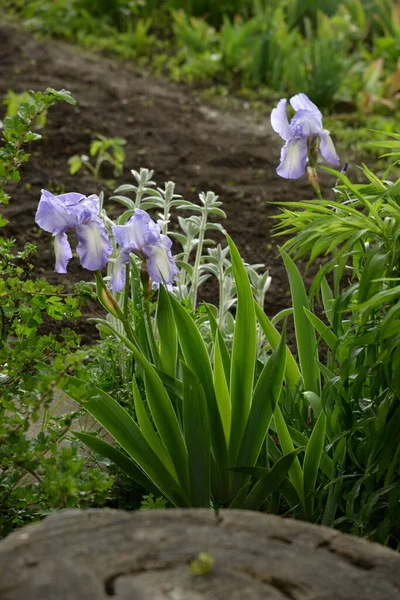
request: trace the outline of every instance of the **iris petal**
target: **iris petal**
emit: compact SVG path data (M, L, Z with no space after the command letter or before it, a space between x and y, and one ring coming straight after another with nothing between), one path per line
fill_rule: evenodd
M100 203L99 199L97 195L92 195L88 197L81 197L81 201L73 207L73 211L77 218L77 224L82 224L89 220L94 219L98 216L100 209ZM71 209L72 212L72 206Z
M319 134L320 140L320 152L323 157L329 162L333 164L340 165L340 160L337 154L332 140L329 134L328 130L323 129Z
M277 173L282 177L289 179L296 179L300 177L304 174L307 161L307 156L308 152L307 145L307 138L296 138L288 141L281 150L281 161L277 169Z
M292 136L289 126L286 109L287 101L286 99L281 99L278 104L277 107L272 110L271 115L271 125L275 132L276 132L287 142Z
M104 224L98 217L83 224L76 226L76 232L78 240L77 252L80 258L81 265L88 270L94 271L102 268L107 264L112 248L106 232Z
M35 221L43 230L53 234L57 234L74 227L76 223L76 217L68 211L68 209L63 201L58 197L45 190L42 190L42 194L35 217Z
M172 241L166 236L161 234L160 242L145 247L144 249L148 259L147 263L148 267L148 271L151 278L155 283L160 283L171 284L175 275L178 271L171 252Z
M125 285L126 279L126 264L127 260L124 252L120 252L113 266L112 275L110 281L110 287L113 292L117 292L123 289ZM129 261L129 252L127 257Z
M322 115L320 111L316 105L311 101L309 99L305 93L301 93L294 96L290 99L290 103L294 110L297 111L302 110L306 110L319 116L322 121Z
M290 123L291 137L309 137L313 135L317 135L321 132L322 128L322 121L320 117L304 109L301 109L296 112Z
M47 193L48 197L56 198L59 202L67 207L71 207L77 205L81 200L85 198L83 194L72 192L67 193L53 196L50 192L42 191Z
M146 212L140 209L136 209L134 215L129 219L125 225L113 226L112 229L115 240L120 247L131 248L131 251L140 252L144 245L145 245L157 242L160 238L160 228L150 217Z
M59 273L67 273L67 266L69 261L72 257L72 251L66 234L63 232L55 235L54 240L54 246L56 262L55 263L55 271Z

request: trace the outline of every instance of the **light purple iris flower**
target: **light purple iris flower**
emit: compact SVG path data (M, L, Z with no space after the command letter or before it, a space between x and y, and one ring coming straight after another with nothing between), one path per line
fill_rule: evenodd
M82 266L88 270L95 271L102 268L107 264L112 248L102 220L98 217L99 211L99 198L95 194L87 197L81 194L72 192L55 196L46 190L42 190L42 194L36 214L35 221L43 230L53 234L56 260L55 271L59 273L66 273L68 263L72 256L72 252L66 232L75 230L78 239L77 252Z
M338 166L340 162L328 130L322 128L322 114L314 103L313 104L305 94L301 93L290 98L290 104L296 112L289 124L286 111L287 99L281 99L275 109L271 113L271 127L286 141L281 151L281 157L277 172L280 176L289 179L296 179L302 176L305 172L310 144L319 138L319 152L329 162Z
M115 263L110 283L111 290L115 292L119 291L124 287L126 278L126 265L129 261L129 253L134 253L145 261L150 278L154 284L164 283L167 287L171 286L174 276L178 271L171 253L172 242L166 235L162 235L159 227L146 212L140 209L136 209L134 214L125 224L112 227L114 237L121 251Z

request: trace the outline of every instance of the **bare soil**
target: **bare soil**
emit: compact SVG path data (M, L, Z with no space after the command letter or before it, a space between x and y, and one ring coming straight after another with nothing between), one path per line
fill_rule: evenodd
M278 213L278 208L271 203L312 197L307 178L292 182L281 179L275 174L281 146L279 137L271 130L267 115L263 122L249 111L222 112L212 105L204 102L195 91L151 76L134 65L87 52L67 44L55 41L39 41L12 27L0 26L0 97L10 90L21 92L27 89L42 90L48 87L69 89L79 103L75 107L63 102L49 110L43 141L33 144L31 160L23 167L21 182L11 188L12 202L0 210L9 220L5 235L16 238L19 246L28 241L38 244L35 274L70 289L72 283L84 279L91 280L93 274L81 268L76 257L70 262L68 276L54 273L54 258L50 235L37 228L34 218L42 187L58 194L62 191L78 191L85 194L100 193L102 187L87 175L70 176L67 161L73 154L87 154L90 143L97 132L110 137L121 136L127 140L125 170L117 183L131 181L130 169L154 168L154 178L160 186L170 179L176 183L176 191L194 202L201 191L214 190L223 202L227 217L224 226L236 243L244 259L251 263L264 263L273 279L267 298L266 310L271 316L289 304L287 277L277 250L278 238L273 237L271 216ZM96 336L94 325L81 323L80 330L90 339ZM213 285L204 288L203 298L216 301ZM98 309L94 304L87 306L85 318ZM324 190L334 182L329 178L323 179Z

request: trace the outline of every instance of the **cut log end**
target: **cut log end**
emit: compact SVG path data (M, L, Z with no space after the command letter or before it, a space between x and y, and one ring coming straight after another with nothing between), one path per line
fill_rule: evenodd
M15 532L0 543L0 600L102 600L107 598L138 600L386 600L400 600L400 555L381 546L322 527L269 515L244 511L220 511L218 517L211 510L171 510L128 512L110 510L66 511L50 516L40 523Z

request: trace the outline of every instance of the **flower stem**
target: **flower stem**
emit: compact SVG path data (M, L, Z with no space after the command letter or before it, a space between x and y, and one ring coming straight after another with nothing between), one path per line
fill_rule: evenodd
M195 261L193 269L192 286L192 308L195 309L197 302L197 296L199 281L199 274L200 262L202 254L204 238L206 228L207 216L207 211L205 207L202 212L201 222L199 232L198 245L197 245Z
M322 200L322 195L319 183L319 180L316 168L312 166L308 166L307 168L308 178L315 192L318 199Z

